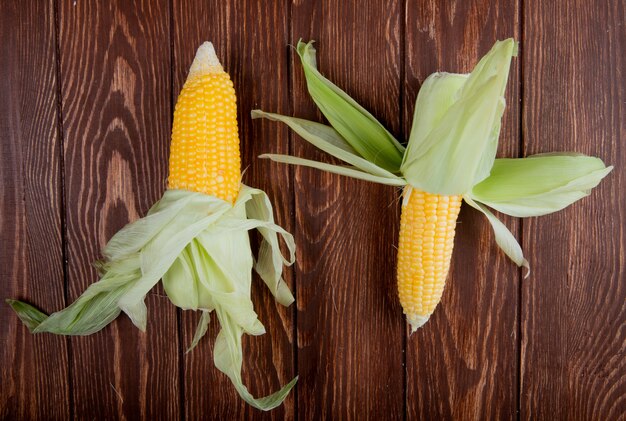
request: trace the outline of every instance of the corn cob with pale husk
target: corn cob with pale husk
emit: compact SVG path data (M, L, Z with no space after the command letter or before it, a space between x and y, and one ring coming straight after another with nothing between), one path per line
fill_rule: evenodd
M106 260L99 264L102 274L100 281L92 285L69 307L48 316L26 303L8 300L21 319L34 333L45 332L67 335L88 335L103 328L124 311L139 329L146 330L146 308L144 301L146 294L161 278L167 295L174 304L184 309L201 311L200 321L189 351L193 348L207 331L210 312L215 311L222 328L217 337L214 348L214 365L230 378L242 398L259 409L268 410L281 403L295 383L294 379L273 395L255 400L243 384L241 376L242 356L241 336L245 333L258 336L266 331L254 311L251 299L251 272L254 267L279 302L286 306L293 302L293 296L281 278L283 264L291 265L294 257L293 237L273 222L271 205L265 193L241 184L240 161L235 92L229 76L222 68L211 43L204 43L199 49L177 102L174 115L169 166L168 188L161 200L150 209L147 216L126 226L109 241L103 251ZM263 238L256 262L251 253L248 231L255 228L260 232ZM290 253L290 259L283 258L280 252L277 233L284 239Z
M600 159L571 153L538 155L520 159L495 159L502 115L505 107L504 94L511 58L516 55L517 44L511 39L495 43L491 51L481 59L471 74L435 73L425 80L417 98L412 129L406 147L399 142L366 110L344 92L320 74L316 67L315 50L311 43L299 42L296 50L303 66L309 92L330 125L254 110L253 117L262 117L285 123L305 140L349 165L343 167L285 155L263 155L278 162L307 166L368 181L403 187L403 195L397 271L398 293L403 310L413 331L426 323L441 299L450 265L456 222L462 200L486 215L494 230L496 242L516 264L530 269L519 245L511 233L490 211L485 205L507 214L521 217L542 215L559 210L587 195L611 170Z

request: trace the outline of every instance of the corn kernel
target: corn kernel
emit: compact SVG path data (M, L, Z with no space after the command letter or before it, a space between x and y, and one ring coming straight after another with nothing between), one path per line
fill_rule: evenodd
M200 192L233 203L237 200L241 175L235 92L229 76L219 65L204 66L198 71L192 70L178 98L174 114L169 166L168 188Z
M397 277L399 298L404 311L414 330L426 322L441 299L450 265L456 222L461 207L462 195L443 196L412 189L408 200L402 207L401 223L399 243Z

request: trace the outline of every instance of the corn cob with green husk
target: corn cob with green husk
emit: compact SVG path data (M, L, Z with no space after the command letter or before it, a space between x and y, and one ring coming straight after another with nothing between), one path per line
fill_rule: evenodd
M222 328L217 337L214 348L214 365L230 378L242 398L253 406L263 410L272 409L282 402L297 380L293 380L273 395L258 399L254 398L242 383L242 334L260 335L266 332L254 311L251 299L251 272L254 267L281 305L289 305L295 300L281 277L283 264L293 263L295 247L292 236L274 223L271 204L265 193L241 184L240 161L235 92L229 76L222 68L211 43L204 43L198 50L175 107L170 154L168 188L161 199L151 208L146 217L129 224L110 239L103 251L105 260L99 264L102 275L100 281L91 285L75 302L65 309L48 316L26 303L8 300L20 318L34 333L47 332L66 335L89 335L105 327L123 311L140 330L145 331L147 314L144 300L147 293L162 278L164 289L172 302L183 309L201 311L200 321L189 351L193 348L207 331L210 312L215 311ZM263 237L257 260L252 257L248 231L256 228ZM278 235L282 236L290 252L290 259L283 258L279 249Z
M507 214L519 217L543 215L560 210L587 195L613 167L606 167L600 159L573 153L545 154L519 159L495 159L502 116L505 108L504 95L511 59L517 52L516 42L510 39L498 43L483 57L470 74L434 73L424 81L416 101L412 128L406 147L399 142L365 109L322 75L316 68L315 50L311 43L299 42L296 49L303 67L309 92L330 125L255 110L251 115L285 123L306 141L345 162L348 166L340 166L284 155L262 155L278 162L306 166L368 181L403 187L402 210L398 254L397 279L400 302L413 331L427 322L441 298L450 266L456 221L463 200L486 215L494 231L496 242L517 265L530 269L520 247L511 232L491 212L487 206Z

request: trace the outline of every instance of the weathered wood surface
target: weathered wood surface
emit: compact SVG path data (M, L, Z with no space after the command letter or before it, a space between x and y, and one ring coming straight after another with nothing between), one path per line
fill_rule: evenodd
M65 306L61 163L58 113L55 12L52 1L26 2L15 0L2 3L0 11L0 299L0 419L67 419L70 414L71 384L68 372L68 342L66 338L49 335L33 336L16 318L10 307L3 302L8 298L25 299L50 311Z
M623 0L590 3L584 1L528 2L523 31L523 67L524 81L522 97L524 108L522 129L525 155L557 150L569 150L598 156L616 167L612 174L586 199L559 213L524 221L523 240L534 270L533 275L522 283L520 412L523 419L624 419L626 415L626 225L626 161L626 13Z
M473 0L446 2L397 0L391 2L166 0L133 2L115 1L6 1L0 8L0 281L1 298L23 298L51 312L74 300L97 276L92 264L111 235L126 223L143 215L165 188L172 108L198 44L212 40L238 91L244 183L266 190L274 204L277 221L296 236L298 263L285 274L298 299L290 309L277 305L260 281L253 284L253 301L268 334L244 340L244 381L256 396L268 394L298 374L301 380L283 406L263 414L240 401L229 380L212 365L213 342L220 325L212 320L208 335L192 353L184 353L193 335L198 315L176 310L159 289L148 296L149 330L143 335L124 316L93 337L69 339L50 335L31 336L4 303L0 311L0 419L623 419L626 413L626 298L625 151L626 125L626 29L623 2ZM503 219L522 242L534 271L528 280L502 255L484 218L468 208L461 211L451 274L442 303L426 326L409 337L395 293L395 262L399 205L397 189L257 160L261 152L292 153L308 158L330 159L275 122L249 120L249 110L257 108L322 120L306 92L300 64L290 45L302 39L316 39L319 69L369 109L401 140L409 131L415 98L424 79L436 70L467 72L495 40L511 36L521 40L520 54L512 66L499 154L506 157L569 150L596 155L617 168L590 197L559 214L525 220Z
M402 314L394 290L394 268L399 220L398 193L394 188L367 183L299 167L294 173L297 257L297 324L298 346L297 366L300 377L298 388L298 413L302 419L346 418L397 419L403 416L403 327ZM399 98L401 66L400 33L401 3L370 1L356 3L329 1L303 2L293 7L291 38L295 41L300 38L317 40L318 66L323 73L374 113L392 131L398 134L400 125ZM320 119L307 92L299 60L294 52L292 61L294 114L305 118ZM329 158L294 135L294 154L324 160Z

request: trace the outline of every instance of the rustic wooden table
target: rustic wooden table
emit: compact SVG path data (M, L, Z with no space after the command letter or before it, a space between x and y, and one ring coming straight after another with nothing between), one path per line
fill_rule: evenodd
M298 263L286 274L298 301L284 310L256 283L253 298L268 335L245 339L244 379L255 394L267 394L299 373L299 384L282 406L266 415L245 405L211 360L216 321L211 322L208 338L192 353L183 352L191 340L198 314L178 312L161 291L150 294L148 334L142 334L123 316L95 336L71 338L29 334L6 304L0 305L0 418L5 419L377 419L461 419L625 420L626 406L626 194L626 6L623 0L568 0L359 1L165 1L7 0L0 7L0 296L24 298L50 312L64 307L97 278L92 263L109 237L126 223L141 216L164 191L173 105L198 44L212 39L238 90L244 182L265 189L274 202L278 221L296 235ZM487 221L470 208L461 212L452 271L441 305L427 325L409 337L396 296L394 275L399 209L396 189L255 159L263 152L291 152L308 158L329 159L277 124L249 119L252 107L321 119L305 91L301 70L289 45L301 38L317 40L320 69L376 115L398 138L406 138L419 85L434 70L467 72L496 40L512 36L521 41L520 56L513 62L499 155L520 156L549 151L575 151L598 156L617 169L587 198L558 214L524 220L504 218L521 242L534 270L528 280L496 247Z

